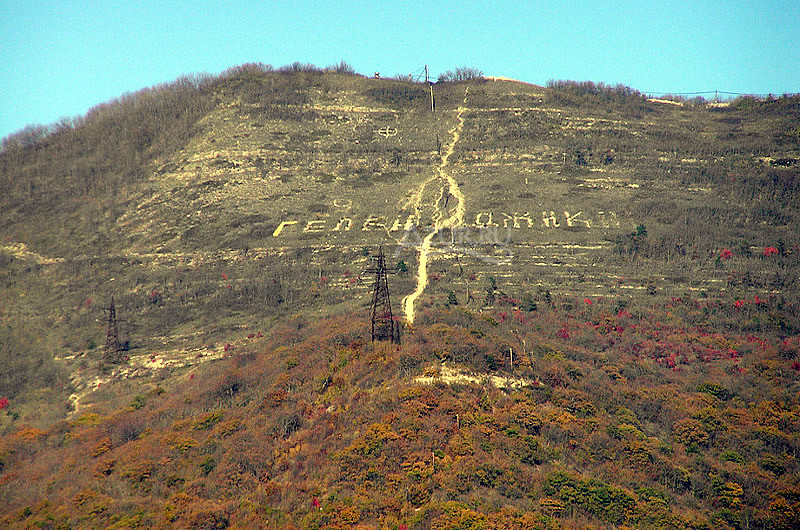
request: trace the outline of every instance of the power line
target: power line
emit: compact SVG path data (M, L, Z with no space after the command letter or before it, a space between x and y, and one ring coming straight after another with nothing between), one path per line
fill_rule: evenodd
M649 95L654 95L658 94L663 95L693 95L716 94L743 96L748 96L765 98L771 95L776 95L771 93L769 94L742 93L736 92L717 90L707 90L705 91L683 92L661 91L642 91L642 93ZM792 94L783 94L787 96Z
M428 67L425 66L413 71L409 74L409 78L414 82L418 82L423 78L425 77L427 68Z

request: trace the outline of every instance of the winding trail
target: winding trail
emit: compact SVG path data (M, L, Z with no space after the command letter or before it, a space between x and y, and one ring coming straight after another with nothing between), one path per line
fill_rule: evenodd
M437 170L437 175L423 183L420 187L412 196L409 202L413 204L415 208L420 209L425 187L434 180L443 181L441 193L436 203L437 212L434 217L434 228L423 240L419 248L420 255L417 273L417 286L415 291L404 298L402 304L406 319L409 324L413 324L415 316L415 302L424 291L428 283L427 265L433 251L433 240L443 229L451 229L463 225L466 208L466 200L458 185L456 179L446 170L449 164L449 159L453 152L463 130L464 120L463 115L470 87L466 87L463 103L458 109L456 118L458 122L454 128L449 131L452 135L451 141L447 146ZM442 198L448 197L448 194L455 198L457 202L455 210L450 216L445 218L447 211L442 212L439 207L442 202ZM448 201L444 200L445 207Z

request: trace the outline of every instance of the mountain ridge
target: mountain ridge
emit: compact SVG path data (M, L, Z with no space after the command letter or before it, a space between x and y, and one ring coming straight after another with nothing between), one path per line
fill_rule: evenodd
M137 525L373 525L539 527L594 525L791 527L797 504L797 335L800 311L797 301L800 98L736 99L727 107L662 105L626 87L555 81L546 87L480 79L429 85L299 68L275 73L262 65L243 65L214 78L187 78L110 102L49 134L7 138L0 156L2 347L4 394L0 480L7 524ZM368 342L369 256L381 245L400 272L389 280L396 311L405 297L418 292L399 347ZM120 364L104 362L102 346L111 295L130 349ZM495 378L528 381L527 386L501 389L485 382ZM65 479L74 472L85 478L82 490ZM59 493L42 482L55 469ZM448 385L451 370L470 375ZM621 478L617 460L635 471Z

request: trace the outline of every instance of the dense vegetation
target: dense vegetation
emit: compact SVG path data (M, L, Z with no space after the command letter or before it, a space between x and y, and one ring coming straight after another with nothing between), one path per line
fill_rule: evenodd
M298 314L264 336L243 340L229 350L228 359L140 391L123 405L110 394L96 409L46 429L24 428L2 439L3 479L0 489L6 525L118 527L176 524L189 527L261 526L270 524L316 528L361 524L393 528L508 527L535 528L566 526L622 525L658 528L793 528L800 513L797 458L800 424L798 339L766 331L716 331L741 326L743 311L751 318L771 315L797 324L800 307L771 300L728 306L696 300L674 300L661 307L619 309L614 301L541 298L536 310L498 310L479 314L461 310L427 312L401 346L370 342L364 313L311 322ZM479 378L446 381L438 378L445 366L498 378L519 378L523 385L505 390ZM419 374L433 377L430 384L414 378Z

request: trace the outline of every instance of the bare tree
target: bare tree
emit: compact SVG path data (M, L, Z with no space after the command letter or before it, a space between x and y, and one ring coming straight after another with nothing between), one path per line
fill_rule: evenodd
M439 77L437 81L441 83L446 82L454 82L471 80L476 79L482 79L484 75L482 71L476 68L466 67L461 67L443 72Z

